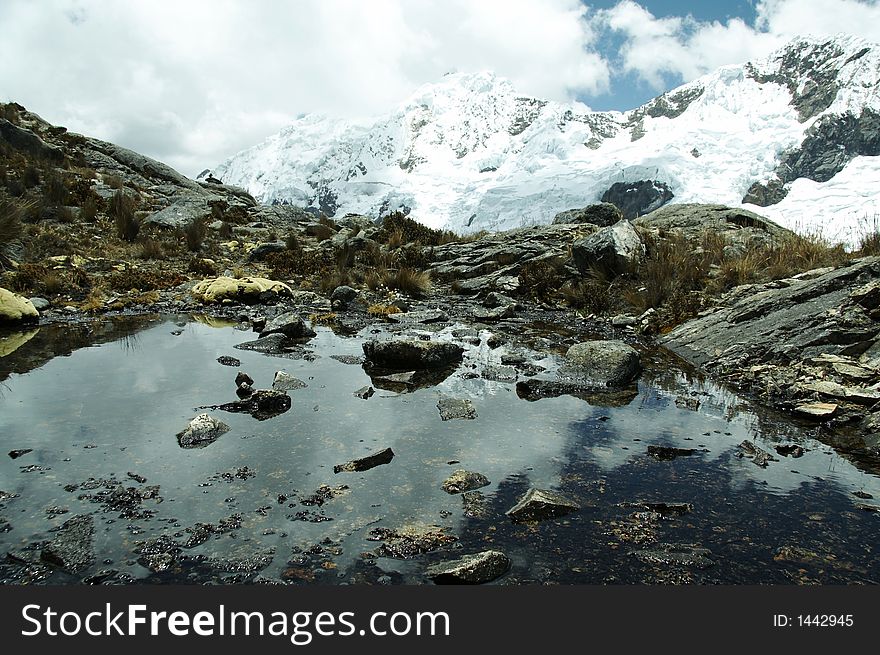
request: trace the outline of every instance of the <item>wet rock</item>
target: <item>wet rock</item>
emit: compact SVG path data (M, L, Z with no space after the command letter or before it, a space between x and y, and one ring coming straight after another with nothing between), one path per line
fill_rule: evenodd
M649 445L647 448L647 454L660 461L670 461L680 457L687 457L692 456L698 452L697 449L672 447L673 446L655 445Z
M335 288L331 294L330 298L331 304L332 311L342 311L347 309L358 296L358 291L352 287L343 285Z
M94 530L94 521L91 515L81 515L72 518L65 522L57 531L49 543L41 552L41 560L72 574L80 573L96 562L93 550Z
M693 510L693 504L684 502L652 502L629 503L624 505L628 507L637 507L649 512L655 512L662 516L674 515L679 516L689 513Z
M801 446L793 444L789 444L785 445L777 445L775 449L777 453L785 457L798 458L804 455L805 451Z
M515 522L536 522L565 515L580 509L580 505L573 500L560 493L531 487L515 506L505 513Z
M236 394L239 398L243 400L249 398L253 394L254 390L251 384L244 382L238 386L236 390Z
M449 494L457 494L478 489L489 485L490 481L482 474L461 469L453 472L442 484L442 489Z
M323 484L312 494L306 497L300 499L300 504L307 506L321 506L333 499L346 494L349 490L348 485L341 485L333 487Z
M395 456L391 448L386 448L382 450L362 458L356 459L343 464L334 466L334 473L337 474L343 472L362 472L373 468L377 466L390 463Z
M375 392L372 386L365 386L355 391L353 395L358 398L366 400L373 396Z
M637 351L622 341L608 340L610 341L590 341L574 344L568 350L565 356L566 361L561 370L565 376L581 378L594 384L615 387L623 386L635 380L641 370L640 358Z
M216 408L228 412L249 414L254 418L261 421L270 419L286 412L291 408L291 399L286 393L274 390L256 390L246 399L217 406Z
M13 459L16 459L33 451L33 449L18 449L8 452L8 456Z
M714 562L708 556L712 554L708 549L697 546L685 544L659 544L656 548L634 551L633 556L643 563L655 566L667 567L671 566L703 569L713 566Z
M285 391L302 389L308 386L305 382L294 377L283 371L276 371L272 385L272 389L276 391Z
M27 323L39 320L39 313L30 300L1 287L0 290L0 325L5 324Z
M248 351L253 351L268 355L279 356L285 357L301 353L302 345L298 340L290 338L283 334L276 333L251 341L238 344L233 348Z
M222 365L232 367L238 367L241 365L241 361L235 357L227 356L221 356L216 360Z
M470 400L466 399L445 398L441 398L437 405L440 412L440 416L443 421L459 419L470 420L477 418L476 410Z
M236 301L251 304L265 301L275 297L290 297L292 293L291 289L284 283L263 278L253 277L235 278L222 276L214 278L209 278L198 283L192 288L192 295L198 300L205 303L216 303L226 300Z
M745 456L749 457L758 466L759 466L765 469L770 461L779 461L771 455L771 454L757 446L752 442L748 440L744 440L739 446Z
M446 313L438 309L423 310L394 313L386 317L393 322L404 324L424 324L449 321L449 317Z
M399 370L407 370L429 368L441 368L461 361L464 350L461 346L448 342L426 341L411 339L397 339L386 341L368 341L362 345L364 353L368 361L377 366L382 366Z
M419 555L437 550L456 542L457 538L434 526L407 526L399 529L377 528L371 530L367 539L371 541L380 541L384 543L377 549L377 556L398 559L410 559Z
M510 304L499 306L492 308L476 307L472 309L471 313L473 320L480 322L487 323L495 322L515 316L515 304Z
M586 274L593 270L601 270L610 275L625 274L634 268L645 256L645 247L640 237L629 221L624 220L610 227L603 228L589 237L574 243L571 248L571 254L574 265L581 273Z
M209 414L205 413L199 415L190 421L189 425L182 431L177 434L178 443L181 448L202 448L214 442L221 436L231 429L228 425L212 417Z
M577 224L586 223L604 227L612 226L624 218L623 214L617 206L611 203L603 202L579 209L572 209L556 214L552 222L554 225L561 224Z
M875 497L871 494L860 490L859 491L853 492L853 495L861 499L865 499L867 500L872 499Z
M510 569L511 563L508 557L500 551L489 550L463 557L455 560L439 563L428 567L426 575L437 584L481 584L490 582L502 576Z
M249 375L241 371L236 374L235 383L238 388L246 384L249 387L253 387L254 381Z
M289 338L300 339L308 339L317 335L303 320L297 312L286 312L268 321L266 325L260 334L260 338L273 334L282 334Z

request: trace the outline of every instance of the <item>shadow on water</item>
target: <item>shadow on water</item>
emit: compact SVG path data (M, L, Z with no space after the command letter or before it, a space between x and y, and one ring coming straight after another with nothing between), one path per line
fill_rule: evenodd
M620 402L600 404L568 395L522 400L513 379L496 380L503 351L470 338L461 367L428 380L388 381L386 372L363 369L361 345L371 331L346 338L322 327L306 347L308 358L274 357L234 347L254 337L223 322L153 319L41 328L0 356L0 439L10 455L0 457L0 548L9 555L0 565L2 582L79 584L253 582L394 584L427 582L427 565L489 548L505 551L513 565L497 584L700 584L877 583L880 573L875 553L880 485L876 466L842 455L818 439L820 434L743 400L666 357L646 353L647 369L637 387ZM237 372L247 372L257 389L270 389L277 370L292 376L290 410L262 422L244 414L209 410L230 428L203 448L180 449L176 436L203 408L235 402ZM535 524L514 523L504 514L532 487L562 491L582 506L578 512ZM480 472L491 484L462 495L446 494L440 485L456 468ZM393 449L392 461L360 472L334 473L334 466L387 449ZM444 399L468 400L476 415L472 420L441 420L438 404ZM554 356L531 352L519 371L553 379ZM221 356L240 359L240 367L221 365ZM71 528L83 522L93 530L90 537ZM454 339L452 327L435 338ZM754 447L771 459L761 462Z

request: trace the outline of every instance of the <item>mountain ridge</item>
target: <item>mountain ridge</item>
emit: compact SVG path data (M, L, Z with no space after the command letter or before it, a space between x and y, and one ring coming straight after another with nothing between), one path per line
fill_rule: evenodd
M880 47L860 38L841 35L831 39L797 38L765 59L725 67L663 94L634 110L594 112L579 103L559 103L518 94L512 83L489 72L448 74L439 83L422 85L394 111L380 118L351 121L311 115L301 117L277 134L223 162L212 172L230 183L247 188L258 200L311 206L329 215L356 213L378 216L393 210L410 211L421 223L465 232L549 223L557 212L597 202L612 184L651 180L667 184L674 195L672 202L719 202L760 211L788 227L806 231L818 225L811 217L824 205L837 238L849 239L859 220L871 214L876 198L860 189L880 180L880 164L869 158L880 153Z

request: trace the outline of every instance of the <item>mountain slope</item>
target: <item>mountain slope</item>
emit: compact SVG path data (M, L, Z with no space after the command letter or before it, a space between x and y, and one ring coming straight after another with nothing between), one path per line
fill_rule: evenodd
M447 75L439 84L425 85L390 115L373 120L343 121L312 115L301 117L278 134L222 163L213 173L228 183L243 186L263 202L285 202L316 207L332 216L353 212L376 216L395 209L412 210L413 216L428 225L458 230L501 229L549 222L557 212L598 201L613 183L649 180L665 183L675 196L672 202L716 202L749 207L801 232L822 227L827 237L847 239L860 222L876 213L880 146L880 47L854 37L841 36L830 40L797 39L764 60L724 68L667 93L631 112L590 112L584 105L556 103L517 95L511 83L490 73Z

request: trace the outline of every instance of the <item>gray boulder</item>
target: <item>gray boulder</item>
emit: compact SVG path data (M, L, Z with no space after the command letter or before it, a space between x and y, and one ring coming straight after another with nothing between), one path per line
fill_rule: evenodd
M287 337L294 338L310 338L317 335L303 320L297 312L286 312L275 317L267 322L264 328L260 333L261 338L274 334L282 334Z
M177 435L178 443L181 448L202 448L214 442L221 436L230 430L229 426L205 413L198 416L191 420L187 427Z
M626 385L635 380L641 369L639 353L624 342L615 340L589 341L575 344L569 348L565 356L566 361L561 370L568 377L574 377L588 381L599 386L618 387Z
M335 311L346 310L352 302L359 296L358 291L352 287L343 285L335 288L330 296L331 308Z
M611 203L620 208L624 218L630 220L655 210L667 203L675 196L666 183L650 180L643 180L632 183L621 182L615 183L603 194L601 201L605 203Z
M415 339L397 339L388 341L367 341L361 346L368 361L377 366L387 367L392 369L405 370L432 368L440 368L460 363L464 351L463 347L453 343L432 341L423 341Z
M213 197L203 194L182 193L176 197L173 203L165 208L148 216L144 219L146 223L173 229L184 229L198 221L205 220L210 217L212 211L208 201ZM221 198L212 198L219 201Z
M580 272L586 273L594 268L615 276L631 271L645 256L645 247L639 235L629 221L623 220L610 227L603 228L594 234L573 244L571 250L573 262Z
M511 563L508 557L500 551L489 550L460 558L455 560L439 563L428 567L427 574L436 584L481 584L493 581L503 575L510 569Z

